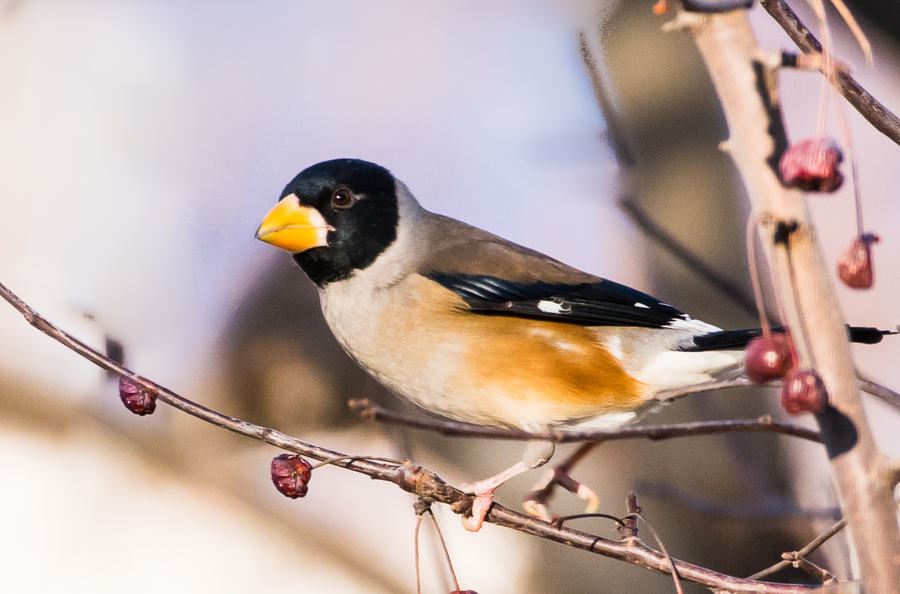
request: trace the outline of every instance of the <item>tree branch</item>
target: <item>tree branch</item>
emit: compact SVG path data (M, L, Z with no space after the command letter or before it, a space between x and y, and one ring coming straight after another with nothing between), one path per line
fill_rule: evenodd
M551 441L555 443L600 442L644 438L656 441L673 438L738 432L779 433L821 443L821 437L818 432L796 425L776 422L767 414L756 419L711 421L625 427L610 429L580 429L574 428L556 429L546 432L532 432L510 429L479 426L450 421L412 418L375 405L367 399L356 399L349 402L350 407L364 418L390 424L431 431L446 435L522 441L539 440Z
M838 70L834 84L842 96L874 127L894 142L900 145L900 119L869 93L846 71ZM782 0L760 0L762 6L785 31L804 53L821 53L822 45L791 8Z
M868 393L897 408L900 408L900 394L893 390L885 386L876 383L862 376L859 377L861 389Z
M865 591L872 593L892 593L900 581L900 533L892 490L878 476L878 470L886 465L884 456L876 449L862 406L857 377L829 269L824 264L802 191L783 188L775 169L787 143L781 109L777 101L777 76L756 59L761 53L745 11L719 15L680 14L673 29L680 25L693 34L720 98L731 136L725 145L742 176L755 213L772 222L758 227L784 312L784 323L791 328L801 369L816 369L826 386L830 405L816 417L825 441L844 517L851 519Z
M834 524L831 528L820 535L800 550L789 554L791 558L785 557L785 560L752 575L747 579L760 579L790 566L795 558L799 559L807 556L824 544L828 540L847 526L847 520L843 518Z
M273 429L259 426L225 415L193 402L119 364L58 328L37 313L0 282L0 296L14 307L35 328L101 368L124 377L147 390L157 393L159 400L203 421L265 443L368 476L374 479L393 483L405 491L449 506L456 514L464 513L471 507L472 497L447 484L432 471L410 463L396 464L339 453L289 436ZM494 503L485 518L487 522L618 560L667 575L671 572L670 562L664 554L638 542L617 542L581 531L551 525L538 519L515 512ZM719 592L770 594L799 594L810 589L805 586L762 582L733 577L685 562L673 560L674 565L682 579L696 583Z

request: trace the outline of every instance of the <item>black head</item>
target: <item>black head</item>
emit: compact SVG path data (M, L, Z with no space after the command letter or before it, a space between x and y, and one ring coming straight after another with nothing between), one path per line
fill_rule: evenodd
M314 247L292 256L313 282L320 286L347 278L355 271L365 269L396 240L399 215L395 178L388 170L376 164L356 159L337 159L319 163L303 170L284 189L281 198L294 194L302 205L316 209L333 229L327 232L327 246Z

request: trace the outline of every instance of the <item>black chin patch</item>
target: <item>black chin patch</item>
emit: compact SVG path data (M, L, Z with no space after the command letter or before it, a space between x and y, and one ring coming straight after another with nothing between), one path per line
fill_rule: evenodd
M356 271L366 269L396 240L399 215L395 178L388 170L376 164L356 159L339 159L316 164L302 171L285 188L280 197L296 194L301 204L315 207L335 230L328 233L328 246L314 248L294 255L294 259L314 283L320 286L346 279ZM331 199L335 191L345 187L354 195L355 201L351 207L342 209L333 205Z

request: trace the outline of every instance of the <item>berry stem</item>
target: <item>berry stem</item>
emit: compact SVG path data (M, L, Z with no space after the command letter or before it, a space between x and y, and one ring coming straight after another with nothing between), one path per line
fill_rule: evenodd
M766 313L762 291L760 283L756 253L756 227L760 218L756 215L751 215L748 220L746 231L746 239L749 268L753 290L763 336L768 339L771 333L770 325Z

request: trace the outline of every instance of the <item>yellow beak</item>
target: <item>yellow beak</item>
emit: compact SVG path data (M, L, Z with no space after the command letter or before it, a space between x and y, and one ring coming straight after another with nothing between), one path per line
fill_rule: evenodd
M311 248L327 246L327 232L335 229L328 225L319 211L314 208L300 205L299 200L295 194L290 194L284 198L268 212L256 233L256 238L292 253L299 253Z

